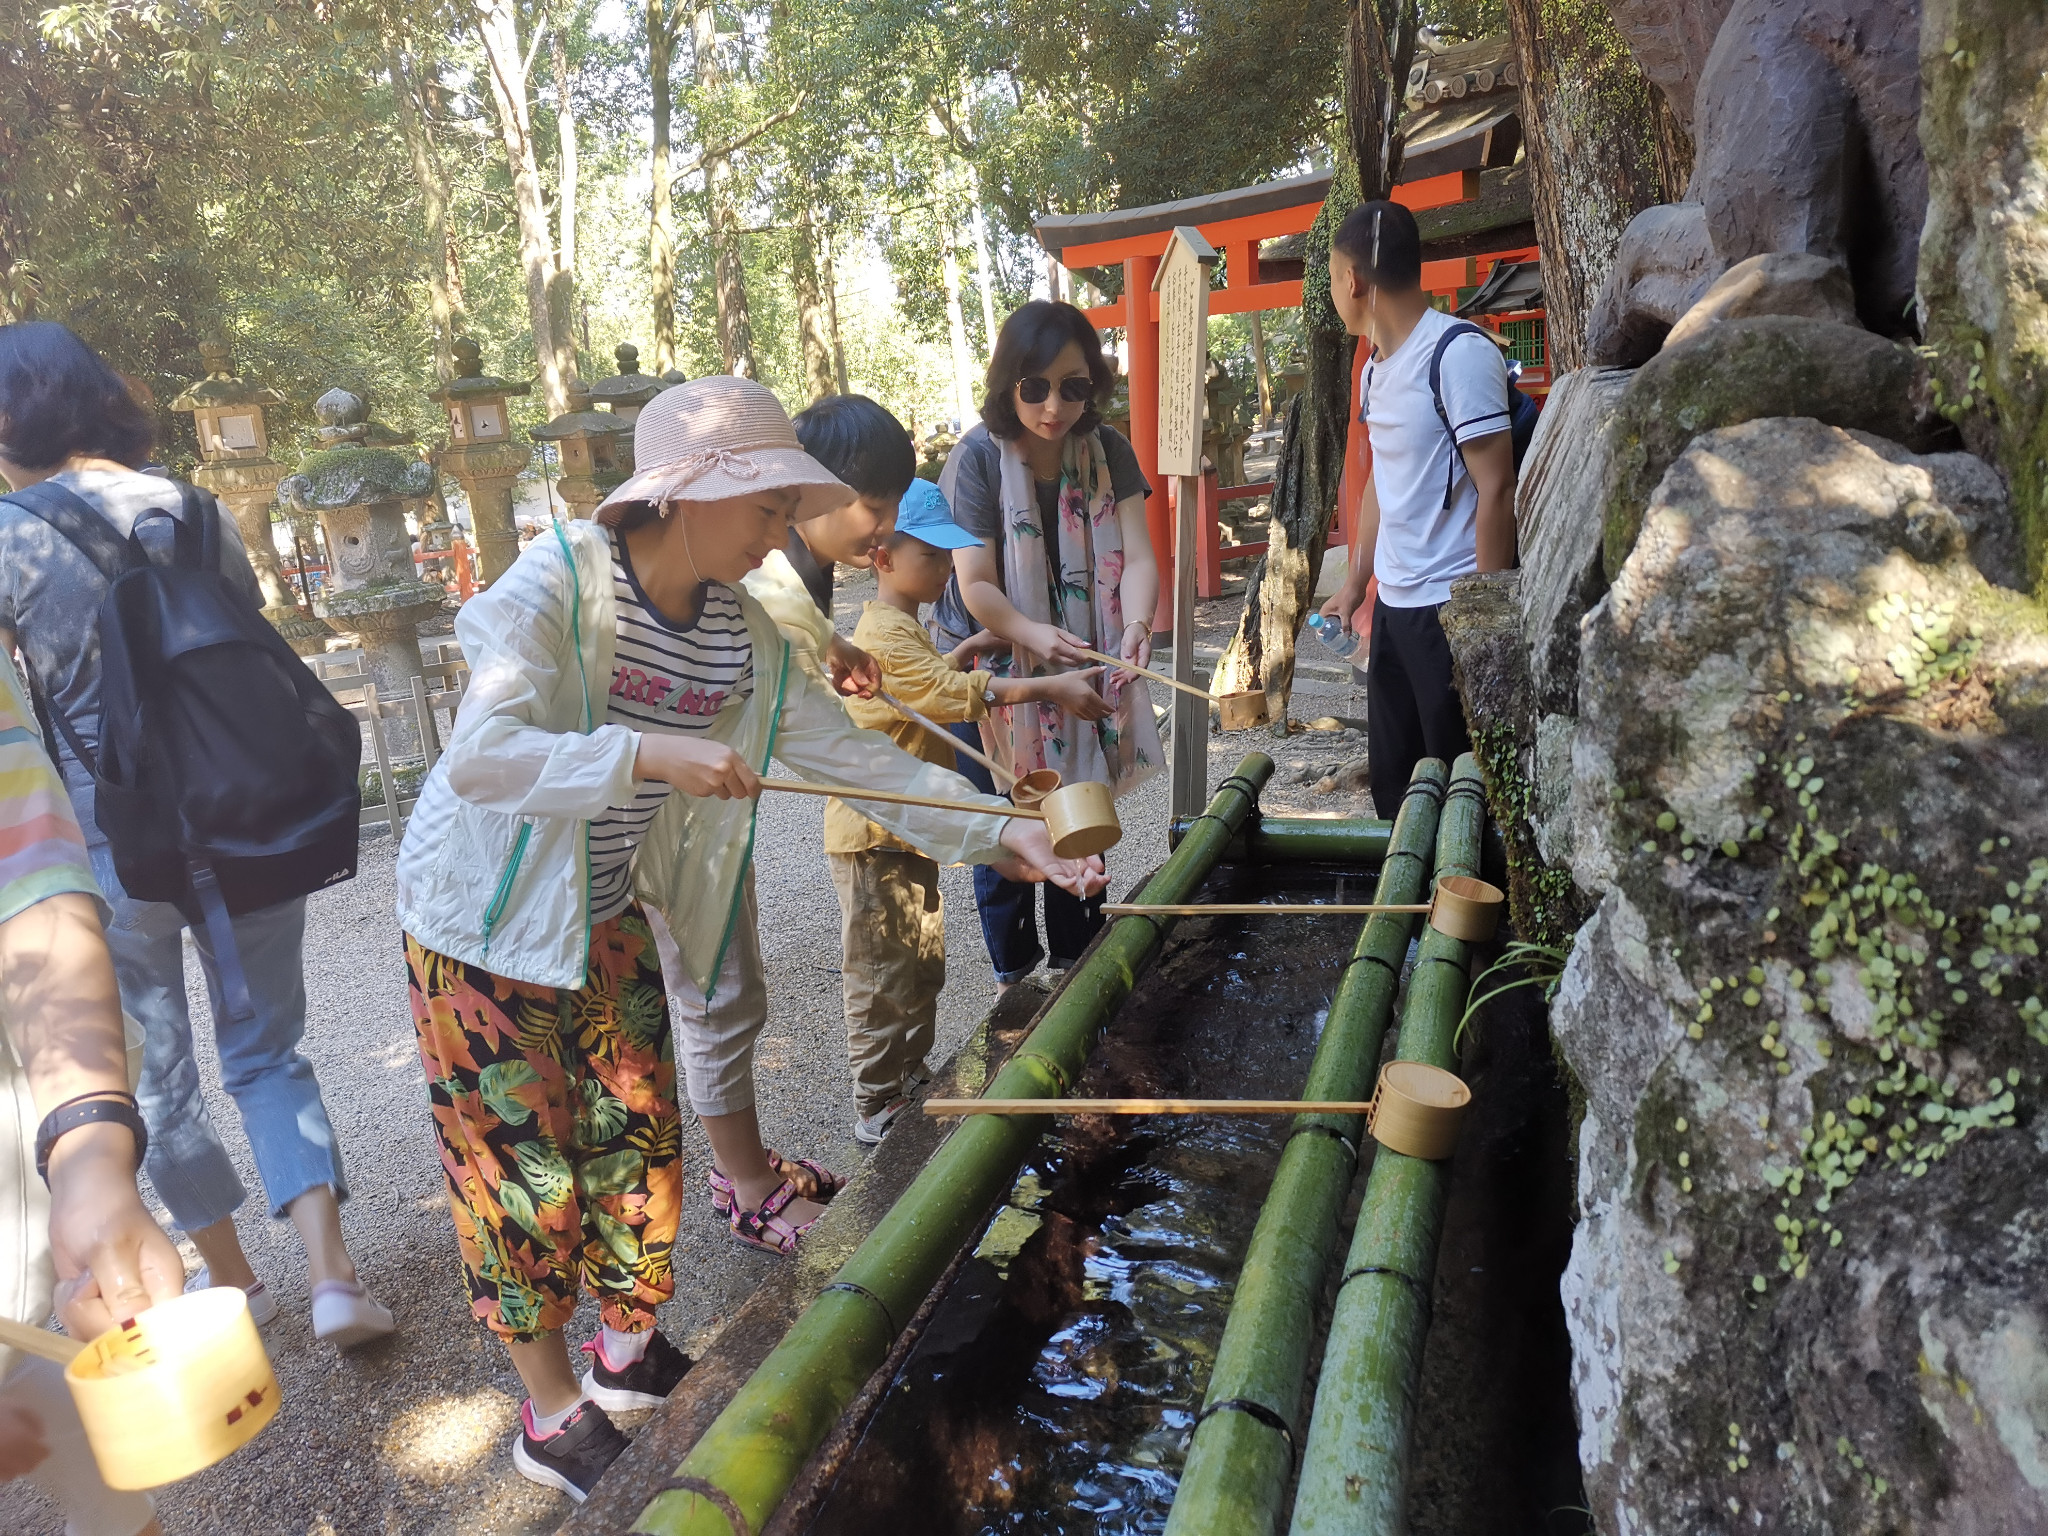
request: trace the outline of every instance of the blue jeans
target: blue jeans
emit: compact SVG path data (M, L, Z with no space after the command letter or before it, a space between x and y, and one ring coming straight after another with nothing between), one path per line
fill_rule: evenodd
M1064 970L1075 962L1104 922L1101 909L1105 893L1084 901L1049 883L1041 885L1007 880L987 866L975 866L973 874L975 897L986 947L999 982L1009 984L1025 979L1049 953L1051 967ZM963 755L958 757L958 770L985 793L997 793L992 776L986 768ZM977 749L982 742L977 724L957 724L951 728L955 736ZM1044 891L1045 947L1041 947L1038 931L1038 891Z
M306 902L298 898L233 919L234 933L256 1017L239 1023L225 1017L210 939L203 925L191 929L212 1003L221 1083L237 1105L273 1217L306 1191L325 1184L347 1198L341 1158L311 1062L299 1051L306 1011L302 958ZM145 1171L179 1227L190 1233L233 1215L247 1194L210 1120L202 1095L186 990L182 937L187 921L172 904L135 901L121 889L108 845L96 840L91 852L95 873L112 909L107 938L124 1006L146 1032L145 1060L137 1097L150 1134Z

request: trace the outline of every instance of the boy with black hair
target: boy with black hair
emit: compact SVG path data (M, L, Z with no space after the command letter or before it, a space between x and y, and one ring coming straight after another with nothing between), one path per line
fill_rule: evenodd
M924 1058L934 1039L937 1001L945 980L944 918L938 865L841 800L827 801L824 838L843 915L843 987L849 1057L856 1103L855 1138L865 1145L878 1144L930 1073ZM854 638L875 656L888 692L939 725L981 721L991 707L1039 701L1065 708L1107 712L1094 684L1102 668L1082 668L1036 678L1005 678L968 667L958 654L942 654L918 619L921 605L939 602L953 573L952 552L983 542L955 522L937 485L919 480L903 495L894 532L874 554L878 597L866 604ZM888 733L903 750L939 766L954 767L954 746L879 699L849 699L845 707L856 725Z
M1372 578L1379 578L1367 666L1369 776L1376 809L1390 815L1422 757L1452 760L1471 746L1438 613L1455 577L1509 568L1515 559L1514 466L1507 370L1498 347L1483 331L1434 308L1421 284L1421 238L1412 212L1392 201L1374 201L1352 210L1332 238L1329 265L1332 301L1351 334L1369 337L1375 351L1362 376L1359 419L1367 426L1373 465L1360 494L1345 583L1321 611L1348 628Z

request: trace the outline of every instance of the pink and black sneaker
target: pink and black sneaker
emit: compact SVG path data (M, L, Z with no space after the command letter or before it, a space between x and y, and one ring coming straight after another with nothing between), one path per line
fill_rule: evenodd
M529 1480L567 1494L580 1505L608 1468L628 1446L628 1438L614 1425L603 1408L594 1402L580 1402L560 1429L547 1437L535 1433L531 1400L521 1405L521 1429L513 1444L513 1461L518 1471Z
M593 1358L592 1368L582 1378L584 1397L607 1410L622 1411L659 1407L694 1363L657 1330L652 1332L643 1357L614 1370L603 1349L603 1333L581 1348Z

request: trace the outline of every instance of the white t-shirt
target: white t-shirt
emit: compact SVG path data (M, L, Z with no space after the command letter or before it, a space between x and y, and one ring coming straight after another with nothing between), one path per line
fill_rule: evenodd
M1464 322L1431 308L1393 354L1369 362L1361 376L1361 417L1366 423L1372 454L1372 476L1380 511L1374 562L1380 601L1398 609L1432 606L1448 601L1452 579L1476 571L1477 488L1447 435L1430 392L1429 366L1443 332ZM1467 334L1453 339L1444 353L1438 375L1444 411L1458 445L1509 430L1508 381L1502 351L1489 337Z
M615 663L605 719L639 731L694 733L707 730L721 711L750 696L754 682L751 645L739 599L729 586L707 583L697 620L683 629L670 624L645 597L619 534L612 533L612 564L617 614ZM634 853L672 787L665 782L645 781L629 803L613 807L590 824L590 921L601 922L622 912L631 901L631 867Z

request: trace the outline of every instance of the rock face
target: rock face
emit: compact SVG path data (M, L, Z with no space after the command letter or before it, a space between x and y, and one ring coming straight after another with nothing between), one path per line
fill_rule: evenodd
M1714 276L1746 258L1778 251L1840 258L1851 272L1862 323L1885 333L1903 333L1914 288L1918 238L1927 203L1927 174L1918 137L1920 7L1917 0L1691 0L1663 5L1621 0L1614 17L1647 75L1659 84L1696 143L1696 161L1684 203L1645 210L1631 225L1594 316L1587 356L1594 362L1633 365L1652 356L1662 335Z
M1556 1039L1584 1091L1577 1234L1565 1285L1588 1502L1603 1533L2016 1533L2048 1530L2048 970L2039 953L2048 896L2048 614L1981 571L1973 550L1999 573L2002 487L1983 461L1959 453L1919 457L1891 442L1806 419L1771 418L1698 434L1664 473L1612 588L1586 621L1573 760L1576 876L1600 907L1578 936L1552 1016Z
M1926 446L1933 433L1914 413L1917 362L1906 349L1858 328L1793 317L1761 316L1712 324L1691 340L1662 352L1635 374L1610 423L1602 516L1605 566L1610 579L1629 555L1650 493L1685 446L1702 431L1760 418L1797 415Z
M1753 256L1732 266L1710 285L1695 304L1674 324L1663 345L1673 349L1719 321L1759 315L1800 316L1854 326L1857 322L1854 291L1847 268L1839 259L1809 254L1779 253Z

